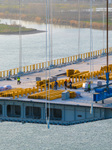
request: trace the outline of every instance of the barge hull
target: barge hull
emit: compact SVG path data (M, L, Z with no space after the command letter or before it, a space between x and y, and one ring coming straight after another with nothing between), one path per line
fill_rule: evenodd
M50 124L59 125L70 125L82 123L95 121L99 120L112 118L112 108L102 107L96 107L98 106L93 107L93 112L91 115L91 106L77 105L59 104L51 103L50 106ZM0 102L0 121L10 121L26 123L38 123L45 124L46 122L46 117L45 113L46 111L45 107L46 103L42 102L24 101L16 100L11 100L1 99ZM47 108L47 112L49 112L49 108ZM47 115L49 115L48 113Z

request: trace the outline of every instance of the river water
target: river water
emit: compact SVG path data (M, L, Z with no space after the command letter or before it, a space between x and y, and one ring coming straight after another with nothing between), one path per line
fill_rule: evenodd
M71 56L77 54L78 54L78 29L67 26L59 26L53 25L52 28L52 39L53 59L54 59ZM45 62L46 60L46 32L34 34L27 35L23 35L22 38L22 65L28 65L40 62ZM1 65L0 70L3 70L17 68L19 65L19 48L20 50L19 41L19 35L0 35L0 57ZM80 29L80 53L82 53L90 51L90 29L84 28L86 29ZM103 49L103 42L104 40L104 47L106 47L106 34L105 30L104 33L105 39L103 40L103 31L99 30L93 30L93 50L96 50ZM40 30L46 31L46 26L45 24L37 24L33 22L27 22L23 21L22 20L21 25L26 27L33 28ZM1 23L2 23L12 24L16 22L17 24L20 22L13 20L5 19L1 19ZM112 46L112 31L109 31L109 46Z
M0 123L0 150L112 150L112 119L108 120L106 120L89 123L86 123L77 125L67 126L57 126L51 125L50 128L51 129L47 129L46 125L35 124L31 124L25 123L27 124L16 123L12 123L8 122Z
M36 124L27 124L29 123L23 124L19 123L5 122L0 123L0 150L112 150L112 119L106 120L89 123L82 124L69 126L55 126L51 125L49 130L46 125ZM78 29L66 26L53 26L53 54L54 58L59 58L77 54L78 52ZM40 62L45 60L45 33L40 33L38 34L26 35L22 36L23 61L23 65L26 65ZM0 35L0 50L1 70L9 69L10 68L18 67L19 41L19 35ZM90 47L90 29L81 29L80 50L81 53L89 51ZM93 30L93 49L95 50L102 49L103 45L103 32L99 30ZM22 22L22 25L35 28L39 30L45 30L45 25L43 24L40 25L38 24L26 22ZM112 46L112 33L110 30L109 35L109 46ZM13 23L9 20L1 20L2 22L6 23Z

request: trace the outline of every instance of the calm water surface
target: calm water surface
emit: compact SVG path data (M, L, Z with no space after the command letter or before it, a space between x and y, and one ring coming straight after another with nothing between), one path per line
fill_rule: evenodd
M53 24L53 34L52 38L53 44L53 59L55 59L70 56L77 54L78 54L78 29L76 28L72 28L68 26L54 26ZM22 62L23 66L32 64L44 61L46 61L46 47L45 49L46 43L46 32L42 33L25 35L22 36L22 49L23 53L22 58ZM0 70L2 70L11 69L19 66L19 35L0 35L0 63L1 61ZM90 51L90 29L81 29L80 34L80 53L82 53ZM103 48L103 31L99 30L93 30L93 50L98 50ZM38 24L30 22L26 22L22 21L22 26L33 28L40 30L46 30L46 25L44 24ZM13 20L1 19L1 23L13 24L15 21ZM112 46L112 31L110 31L109 34L109 46ZM104 46L106 47L105 40L104 42ZM105 35L106 37L106 33L105 31ZM18 21L15 22L18 23Z
M51 125L49 130L46 126L47 125L33 124L10 123L8 122L0 123L0 150L112 150L112 119L108 120L106 120L89 123L79 124L81 125L63 126L55 126Z

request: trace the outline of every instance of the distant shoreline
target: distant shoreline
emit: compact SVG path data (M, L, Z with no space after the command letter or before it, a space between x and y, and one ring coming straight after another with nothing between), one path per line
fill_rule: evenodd
M20 34L22 35L35 34L45 32L47 31L38 30L34 29L35 30L25 31L21 31ZM19 31L15 32L1 32L0 35L19 35Z

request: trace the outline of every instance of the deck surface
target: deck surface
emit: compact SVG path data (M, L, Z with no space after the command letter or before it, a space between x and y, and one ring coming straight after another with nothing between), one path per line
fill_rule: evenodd
M38 102L47 103L45 102L56 104L74 105L89 106L93 103L93 107L103 107L112 108L112 98L109 98L104 101L104 104L102 104L102 101L101 101L97 103L93 102L93 90L91 93L85 92L84 93L84 89L80 88L81 89L72 89L73 91L77 91L81 92L81 96L80 98L76 98L67 100L63 100L59 99L50 101L33 99L28 99L27 97L23 97L15 100L30 101ZM44 79L46 79L46 71L44 70L40 72L38 72L32 73L28 75L25 75L21 77L21 84L19 85L17 85L17 81L12 79L12 81L4 80L5 81L0 81L0 86L9 85L11 85L13 89L14 88L32 88L36 86L36 77L41 77L42 81ZM90 70L90 60L87 60L87 61L75 64L67 65L63 67L60 67L52 69L50 71L51 76L55 76L59 74L65 73L66 71L66 69L72 69L82 71L86 71ZM100 70L101 66L105 66L106 64L106 57L98 57L97 59L93 59L92 64L91 71L95 71ZM92 87L95 87L97 84L98 79L95 79L94 78ZM109 64L112 64L112 57L110 54L109 59ZM61 79L68 78L65 76L60 76L59 75L58 80ZM6 99L10 100L13 98L0 98L1 99ZM101 80L103 84L106 84L106 81ZM47 70L47 74L49 75L49 70ZM112 83L112 81L108 82L111 83ZM94 68L93 66L94 63ZM63 89L65 88L60 88ZM49 79L49 76L48 77Z

